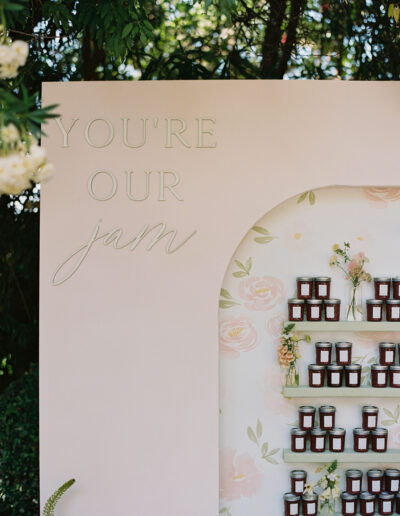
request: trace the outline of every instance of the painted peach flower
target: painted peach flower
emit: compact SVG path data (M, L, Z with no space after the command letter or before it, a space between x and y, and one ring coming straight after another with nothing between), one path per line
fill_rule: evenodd
M228 448L221 451L220 462L220 499L224 499L228 501L238 500L242 497L249 497L253 496L259 492L262 486L262 475L256 466L254 459L247 453L243 453L239 455L233 450Z
M237 317L234 318L222 320L220 324L220 335L219 344L221 353L232 358L237 358L240 356L240 352L246 352L255 348L258 344L258 335L255 327L250 319L245 317Z
M270 335L279 339L282 328L282 323L285 319L285 315L283 312L279 314L271 317L268 317L266 321L266 329L269 335Z
M286 297L286 292L283 284L281 280L275 277L269 276L265 276L261 277L251 277L243 280L239 285L239 294L241 298L245 300L244 306L250 310L269 310L273 308L283 301Z
M388 203L400 200L400 187L369 187L363 189L364 193L369 200L378 208L383 208L387 207Z

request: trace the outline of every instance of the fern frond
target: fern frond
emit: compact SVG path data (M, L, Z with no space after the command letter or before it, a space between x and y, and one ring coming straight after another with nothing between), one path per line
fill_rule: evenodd
M71 479L65 483L53 493L47 501L44 507L43 512L43 516L54 516L54 510L57 503L64 493L75 483L75 479Z

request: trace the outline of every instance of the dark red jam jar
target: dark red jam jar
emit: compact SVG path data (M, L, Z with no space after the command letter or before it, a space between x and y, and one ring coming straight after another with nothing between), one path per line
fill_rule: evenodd
M393 298L396 299L400 299L400 277L394 277L396 278L392 278L393 294Z
M368 430L372 430L377 428L378 420L378 414L379 410L378 407L374 406L363 406L362 411L362 425L363 429Z
M390 298L390 295L391 279L387 277L382 277L378 278L374 278L374 285L375 299L380 300L386 300Z
M315 364L311 364L308 366L309 378L309 386L311 387L315 387L319 388L324 386L325 376L325 366Z
M394 364L395 362L395 353L396 345L395 343L387 342L383 342L379 343L379 361L380 365L382 365L389 366Z
M344 369L343 366L332 364L333 365L328 365L326 369L327 379L327 383L328 387L341 387L343 382Z
M341 492L342 506L342 515L347 516L355 516L357 512L357 499L358 499L357 495L353 495L349 493L345 492Z
M359 495L360 507L360 512L361 516L371 516L375 514L375 502L376 496L366 491L364 491Z
M302 500L302 505L303 513L302 511L303 516L316 516L317 514L318 501L318 497L319 496L314 493L312 494L307 494L303 495Z
M395 496L393 493L381 492L378 496L378 514L381 515L392 515L394 512L394 506Z
M373 452L379 452L383 453L387 451L388 431L387 429L383 428L377 428L371 431L371 447Z
M305 304L304 300L300 299L293 298L288 300L288 317L289 321L303 321L305 312Z
M333 406L321 406L319 409L319 425L322 430L332 430L335 426L335 418L336 408Z
M367 452L369 447L370 432L369 431L362 428L354 428L353 431L354 446L353 447L354 451L360 453Z
M395 495L396 501L396 513L399 514L400 514L400 493L398 493Z
M340 303L341 303L340 299L328 299L324 301L324 315L325 321L339 321L340 319Z
M291 431L291 451L293 452L297 452L301 453L306 451L306 445L307 431L303 430L299 428L293 428Z
M389 383L390 387L396 388L400 388L400 366L398 365L394 365L389 367Z
M311 406L300 406L299 409L299 426L301 430L311 430L315 425L315 414L316 410L315 407Z
M305 277L297 277L296 282L297 280L297 297L300 299L311 299L313 295L313 277L309 277L303 276Z
M341 428L336 428L330 431L329 432L329 451L336 453L343 453L345 448L345 437L346 433L345 429Z
M319 365L329 365L331 361L332 348L332 344L329 342L317 342L315 343L316 355L316 363Z
M388 299L386 302L386 320L390 322L396 322L400 321L400 299Z
M315 297L318 299L323 299L323 300L331 298L330 297L330 291L331 279L330 277L320 276L322 277L318 277L314 278L315 293Z
M352 343L350 342L337 342L335 345L336 357L336 361L337 365L342 365L342 366L351 364L352 354Z
M311 439L310 450L313 452L317 453L324 452L326 449L326 437L327 433L326 431L321 429L322 428L315 428L311 430Z
M387 386L388 378L388 366L379 365L375 364L371 364L371 379L372 387L379 388L383 388Z
M385 491L391 493L398 493L400 490L400 470L396 469L386 469L384 474L385 484Z
M291 493L285 493L284 496L284 504L285 516L296 516L300 514L300 496L295 495Z
M306 481L307 477L307 472L303 470L294 470L290 472L291 484L291 490L292 494L294 494L298 496L302 496L304 491Z
M382 321L383 311L383 306L384 302L382 300L374 299L369 299L366 301L367 309L367 320L370 321Z
M307 301L306 307L307 317L307 321L321 321L322 319L322 300L318 299L311 299Z
M352 364L344 366L345 374L345 386L348 387L360 387L361 383L361 374L362 368L360 364Z
M361 492L362 484L362 477L363 475L361 471L357 469L350 469L346 471L346 491L351 494L356 495L357 495Z
M380 493L384 490L383 487L383 471L378 469L372 469L367 471L367 488L368 492L369 492L376 495Z

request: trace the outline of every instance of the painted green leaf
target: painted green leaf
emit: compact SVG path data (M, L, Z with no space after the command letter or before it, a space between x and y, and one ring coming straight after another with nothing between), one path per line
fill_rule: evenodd
M264 442L266 443L263 443L261 451L262 451L262 455L265 456L267 455L268 451L268 442Z
M252 229L253 230L259 233L264 235L268 235L270 234L269 231L262 227L258 226L253 226Z
M396 423L395 422L394 420L383 420L381 424L384 426L390 426Z
M265 460L270 463L272 464L276 464L274 465L278 464L278 462L275 458L271 457L266 457Z
M238 260L234 259L236 260L234 260L237 266L244 271L246 271L246 268L244 264Z
M305 192L301 195L300 195L297 201L297 203L301 203L302 202L306 199L308 192Z
M376 362L376 358L374 357L372 357L368 362L368 364L371 364Z
M239 271L232 273L233 276L237 278L241 278L248 275L248 273L243 271Z
M249 273L251 269L252 265L252 257L249 257L247 261L246 262L245 267L247 272Z
M250 440L254 442L254 443L258 445L258 441L256 436L252 428L249 426L247 429L247 434Z
M309 194L309 201L311 205L314 205L316 201L315 195L313 191L310 191Z
M262 425L259 419L257 421L256 431L258 439L259 438L261 437L262 433L263 430Z
M277 449L273 449L268 455L270 456L275 454L279 452L280 448L275 448Z
M257 237L253 240L258 243L265 244L270 242L277 237Z
M219 303L219 307L223 309L231 308L232 307L239 304L239 303L232 301L224 300L220 300Z
M233 299L231 295L226 289L222 288L221 289L220 293L221 297L223 297L229 299Z
M389 409L385 408L383 408L383 410L387 416L388 416L394 420L396 419L394 415Z
M400 414L400 405L397 405L395 412L395 416L396 422L399 418Z

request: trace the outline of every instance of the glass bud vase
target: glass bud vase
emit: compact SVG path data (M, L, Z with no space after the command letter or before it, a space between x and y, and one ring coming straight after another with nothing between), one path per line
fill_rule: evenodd
M332 497L329 497L331 498L325 500L321 503L320 504L320 509L318 513L321 516L334 516L337 514L336 510L338 504L336 499Z
M289 367L285 369L284 380L284 385L288 387L292 387L299 386L299 376L295 363L292 363Z
M351 283L350 287L347 307L346 312L346 319L349 321L363 321L362 293L362 288L361 284L356 287L354 287Z

